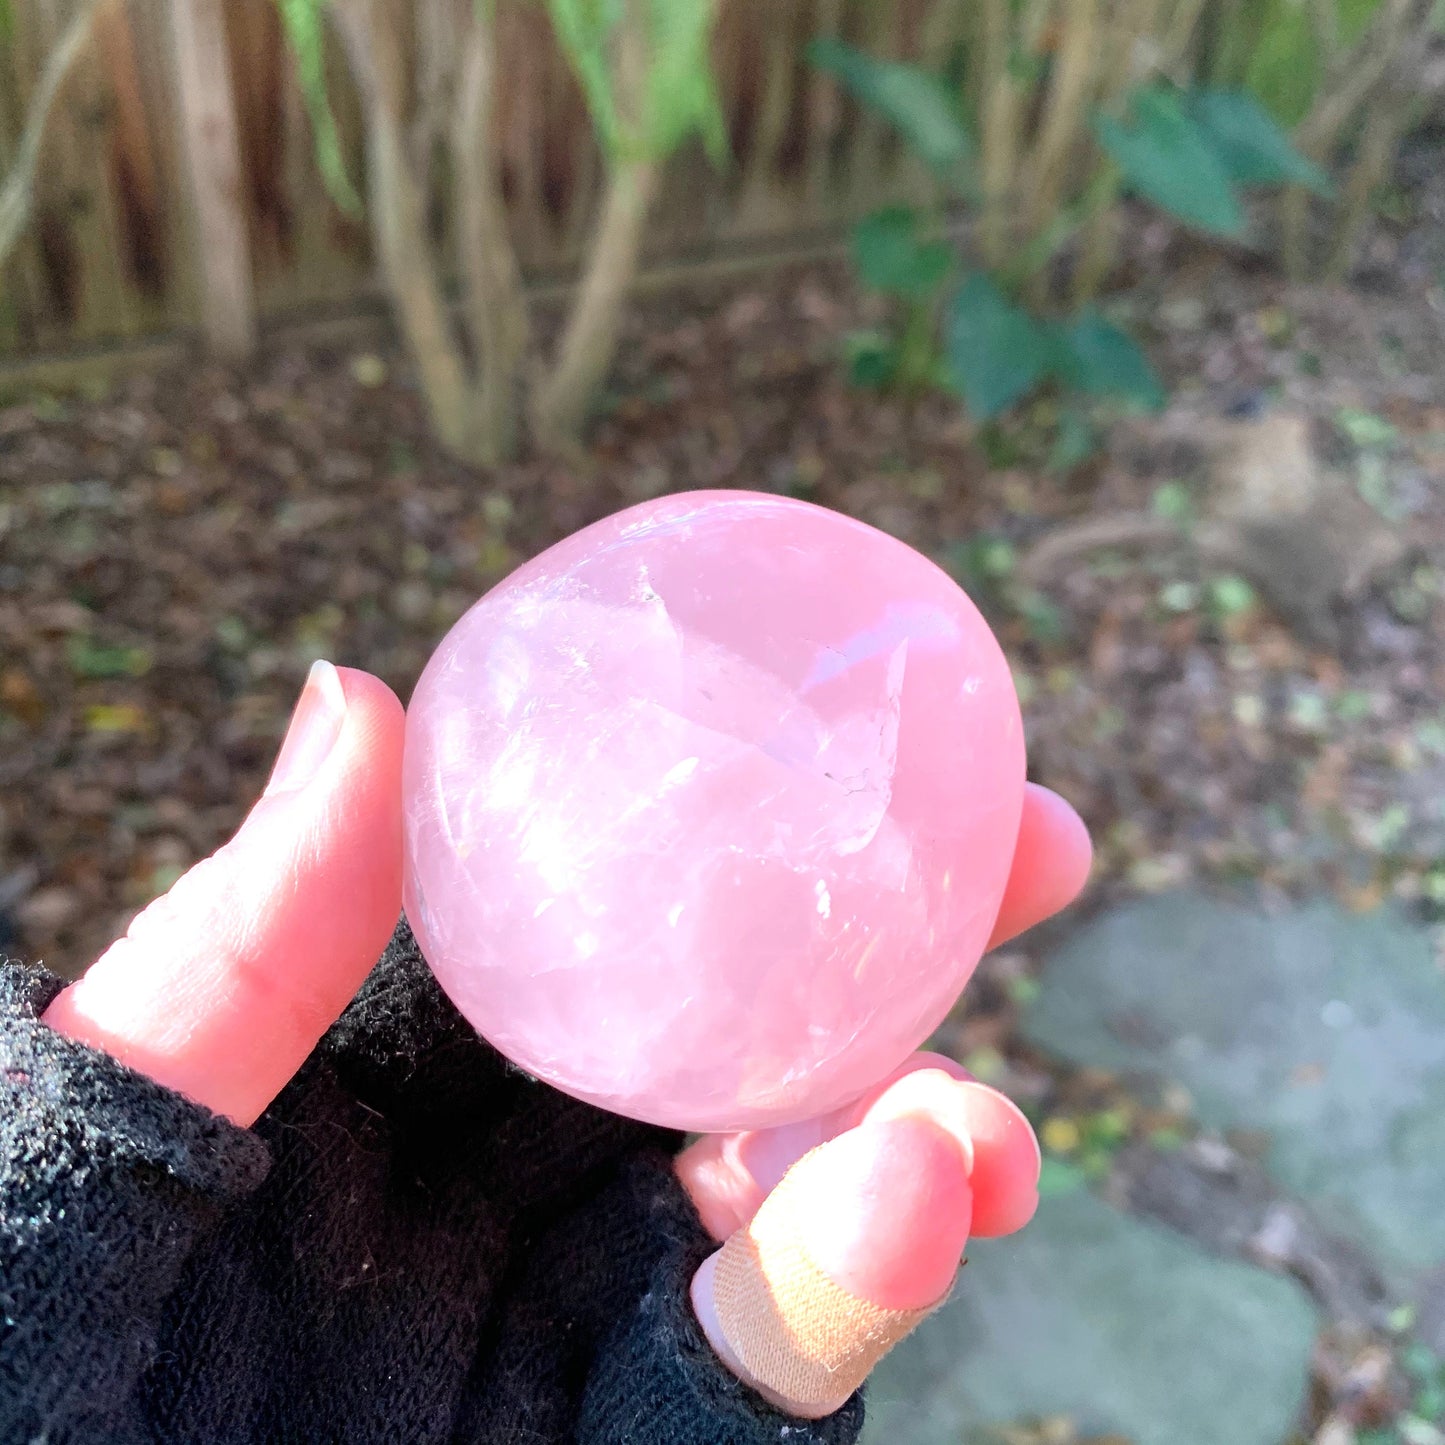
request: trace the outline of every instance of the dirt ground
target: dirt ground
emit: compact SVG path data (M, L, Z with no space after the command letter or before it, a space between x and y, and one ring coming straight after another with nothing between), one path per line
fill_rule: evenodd
M1268 607L1175 549L1092 553L1032 590L1012 585L1019 559L1056 527L1105 510L1157 508L1200 485L1169 448L1132 445L1137 426L1121 423L1101 455L1064 477L1041 467L1047 402L1001 436L981 437L946 397L905 404L850 390L837 363L845 334L866 313L840 267L824 265L652 299L632 315L616 383L585 465L532 461L480 476L453 465L431 443L400 352L278 347L245 376L201 364L125 381L90 397L25 396L0 409L0 888L13 947L67 972L82 967L135 910L226 836L259 790L308 665L317 655L378 672L404 696L449 623L522 559L608 511L673 489L738 487L803 495L893 531L955 570L993 620L1016 667L1028 723L1032 772L1080 806L1100 843L1098 899L1119 888L1153 890L1199 875L1255 880L1267 887L1327 886L1365 907L1390 891L1445 907L1445 317L1435 265L1396 263L1348 290L1295 287L1231 258L1185 252L1163 231L1140 242L1155 260L1119 306L1175 388L1175 414L1214 417L1289 407L1315 417L1408 541L1409 555L1338 616L1338 637L1328 649L1301 639Z

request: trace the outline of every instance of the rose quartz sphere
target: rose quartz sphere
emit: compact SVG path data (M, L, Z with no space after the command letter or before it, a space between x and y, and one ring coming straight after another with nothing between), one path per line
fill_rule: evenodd
M849 1103L903 1061L944 1019L981 956L998 911L1018 835L1025 773L1021 719L1009 668L992 633L966 595L935 565L896 539L824 508L773 496L723 492L676 495L620 513L565 540L514 573L460 619L428 664L410 705L405 748L406 911L427 961L462 1014L512 1062L572 1095L645 1121L701 1132L783 1124Z

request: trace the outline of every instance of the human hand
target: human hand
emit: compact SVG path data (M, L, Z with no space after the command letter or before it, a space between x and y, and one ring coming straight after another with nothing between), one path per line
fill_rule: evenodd
M679 1156L678 1172L713 1238L730 1243L704 1263L693 1280L693 1303L704 1332L730 1369L776 1405L795 1416L820 1417L840 1409L877 1359L949 1293L969 1238L1005 1235L1026 1225L1036 1209L1040 1154L1032 1130L1016 1106L942 1055L919 1053L856 1104L817 1120L777 1129L707 1137ZM1013 868L990 946L997 946L1066 907L1082 889L1090 868L1091 848L1084 826L1066 802L1042 788L1029 787Z
M147 908L83 978L64 990L46 1012L46 1022L242 1125L256 1121L346 1006L384 948L401 910L401 705L383 683L366 674L322 664L312 671L266 791L234 839ZM797 1187L780 1220L783 1232L806 1230L814 1257L838 1287L889 1312L929 1306L948 1290L968 1235L1002 1234L1022 1226L1035 1208L1038 1153L1031 1132L1015 1107L938 1056L919 1055L860 1103L825 1119L787 1129L707 1139L679 1158L678 1171L706 1224L720 1240L758 1219L762 1204L792 1165L816 1145L830 1141L793 1174ZM998 943L1063 907L1081 887L1089 862L1088 840L1072 810L1052 795L1030 789L1013 872L993 940ZM746 1331L724 1328L717 1312L711 1261L695 1281L694 1298L705 1331L732 1371L793 1413L821 1414L842 1404L781 1398L737 1356Z

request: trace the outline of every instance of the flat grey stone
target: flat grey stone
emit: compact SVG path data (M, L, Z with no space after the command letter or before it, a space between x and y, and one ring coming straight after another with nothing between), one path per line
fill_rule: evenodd
M1012 1240L975 1243L953 1300L883 1362L870 1387L865 1445L970 1445L989 1436L988 1427L1059 1415L1074 1419L1081 1435L1117 1434L1138 1445L1278 1445L1293 1428L1305 1397L1317 1315L1302 1290L1285 1279L1205 1254L1173 1231L1128 1217L1084 1191L1045 1201L1035 1222Z
M1265 1164L1282 1186L1305 1199L1330 1226L1355 1236L1398 1275L1445 1263L1445 984L1426 932L1389 909L1358 917L1323 902L1275 915L1202 896L1179 893L1125 906L1068 937L1051 960L1024 1032L1040 1046L1081 1065L1170 1076L1190 1090L1202 1123L1261 1132L1270 1140Z

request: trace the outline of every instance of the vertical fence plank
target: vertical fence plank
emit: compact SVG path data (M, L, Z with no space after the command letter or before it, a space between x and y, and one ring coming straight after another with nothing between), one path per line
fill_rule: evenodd
M34 179L27 252L32 310L26 319L30 345L42 348L59 346L76 333L72 257L60 142L49 125L42 141L39 164ZM13 53L17 71L16 102L21 118L27 111L50 50L49 28L37 1L14 7ZM52 118L67 101L69 92L63 85L51 109Z
M758 86L754 101L747 156L738 158L741 167L740 192L737 202L739 224L750 231L767 231L787 214L786 201L780 193L787 187L780 162L793 110L800 44L799 5L796 0L774 0L774 9L767 22L755 32L759 43Z
M220 355L239 359L255 349L256 323L248 227L243 199L240 153L222 0L170 0L170 13L177 108L188 191L194 214L196 259L202 280L201 315L208 344Z
M132 300L132 330L154 331L165 325L169 312L167 291L174 256L164 198L165 178L159 136L148 111L145 79L141 65L144 17L135 5L121 4L102 17L97 33L97 55L103 59L111 92L112 118L108 186L112 222L123 250L122 263Z
M157 179L155 222L158 232L157 250L164 256L164 293L159 303L163 311L162 326L188 328L197 323L199 294L189 244L189 217L180 156L169 56L170 46L166 7L169 0L128 0L138 87L142 98Z
M43 305L36 229L33 225L20 237L4 266L0 266L0 353L33 344ZM21 35L0 33L0 166L6 175L15 161L30 92L37 72L28 65Z
M833 198L837 171L836 150L843 119L844 103L840 87L832 76L814 68L809 85L807 150L805 161L807 195L813 208L821 213ZM812 34L819 39L838 39L842 35L843 0L814 0Z
M0 351L55 348L135 331L188 325L220 305L231 319L210 321L237 349L248 344L255 314L286 314L372 292L367 226L342 214L325 191L293 66L283 50L273 0L109 0L109 30L58 101L54 133L47 136L34 223L0 278ZM840 224L879 202L920 193L921 173L890 132L804 59L809 37L830 34L876 53L942 65L960 43L976 43L981 0L721 0L714 56L734 153L732 166L719 170L693 144L674 160L648 230L647 256L654 260ZM595 230L603 167L584 100L552 33L544 4L501 0L499 23L501 89L495 118L513 237L530 276L575 267ZM0 160L53 38L75 0L12 0L16 32L0 39ZM360 109L345 60L330 36L327 59L333 109L354 180L364 182ZM1152 14L1162 0L1089 0L1121 26ZM445 32L420 26L417 38L432 47L432 74L445 69ZM1097 61L1104 68L1122 63L1113 35ZM424 0L442 8L471 0ZM206 38L228 30L225 45Z
M64 222L49 243L66 252L64 263L68 273L67 304L75 338L91 342L135 335L143 323L123 257L123 243L112 166L116 151L114 93L107 76L112 46L125 18L114 0L97 11L89 45L79 54L51 120L47 140ZM46 49L55 43L69 18L70 5L63 0L39 0L37 14Z

